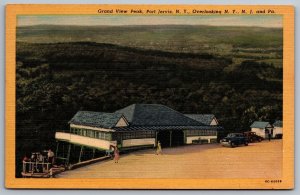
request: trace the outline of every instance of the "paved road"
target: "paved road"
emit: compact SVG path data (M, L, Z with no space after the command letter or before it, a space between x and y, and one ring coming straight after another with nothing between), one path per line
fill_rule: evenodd
M108 160L65 172L57 176L64 178L280 178L282 173L282 140L272 140L271 142L265 141L258 143L253 143L248 146L242 146L235 148L231 148L223 147L218 144L202 145L194 145L163 149L163 155L155 155L155 150L146 150L134 152L130 154L121 155L119 163L115 165L114 161Z

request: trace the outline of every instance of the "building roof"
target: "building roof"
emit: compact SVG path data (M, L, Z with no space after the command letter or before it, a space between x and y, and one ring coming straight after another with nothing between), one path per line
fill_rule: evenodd
M255 121L255 123L254 121L250 127L253 128L265 128L269 125L270 127L270 123L269 122L259 121Z
M78 125L82 125L95 127L102 128L112 128L115 126L122 116L122 114L120 113L108 113L100 112L82 111L78 111L74 116L69 122L69 123Z
M147 127L141 126L128 126L126 127L114 127L113 129L117 131L127 131L125 132L134 131L139 131L164 130L223 130L223 127L217 126L151 126Z
M215 117L213 114L185 114L185 116L186 116L197 121L202 123L206 125L210 125L212 121Z
M283 125L282 121L280 120L276 120L273 124L274 127L282 127Z
M133 104L131 105L126 107L115 112L115 113L119 113L123 114L129 123L130 126L206 126L206 125L198 121L192 119L179 112L172 109L166 106L158 104Z

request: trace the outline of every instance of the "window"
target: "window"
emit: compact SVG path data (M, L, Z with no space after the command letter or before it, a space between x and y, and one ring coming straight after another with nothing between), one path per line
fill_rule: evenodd
M203 136L214 135L215 133L215 131L211 130L186 130L185 133L186 131L186 136Z
M136 132L135 135L136 138L141 138L142 136L142 132Z
M95 134L95 138L99 138L99 132L96 131Z
M94 133L90 130L87 130L87 135L88 137L92 137L92 133Z
M105 140L111 140L111 134L109 133L105 133Z
M189 136L190 134L190 130L186 130L185 133L186 131L186 136Z
M105 133L104 132L100 132L100 139L105 139Z
M87 130L87 136L93 138L104 140L112 140L112 135L111 133L103 132L99 131Z

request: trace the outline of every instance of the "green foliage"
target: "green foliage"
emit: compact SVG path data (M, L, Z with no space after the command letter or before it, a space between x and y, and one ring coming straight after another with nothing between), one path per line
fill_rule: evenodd
M248 128L251 121L261 119L270 119L281 118L282 112L281 107L275 107L282 104L282 70L265 63L258 63L254 61L244 61L235 70L228 73L221 70L230 64L230 59L211 56L210 59L201 54L195 55L154 51L147 51L112 45L91 43L78 43L38 44L18 43L17 48L18 57L17 70L17 134L22 136L28 132L23 130L24 126L34 129L41 128L37 130L40 134L53 138L55 130L66 128L68 120L79 110L85 110L111 112L133 103L158 103L167 105L177 110L187 113L214 113L226 128L231 129L236 127L243 128ZM265 77L277 78L279 81L267 81ZM266 115L268 110L278 115ZM23 120L28 120L29 124L22 124Z

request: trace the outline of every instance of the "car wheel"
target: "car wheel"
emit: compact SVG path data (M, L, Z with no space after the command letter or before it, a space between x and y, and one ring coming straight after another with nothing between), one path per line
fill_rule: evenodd
M232 141L231 143L231 146L232 148L236 146L235 145Z
M261 142L263 140L260 138L259 137L258 142Z
M244 145L247 146L248 146L248 142L245 142Z

